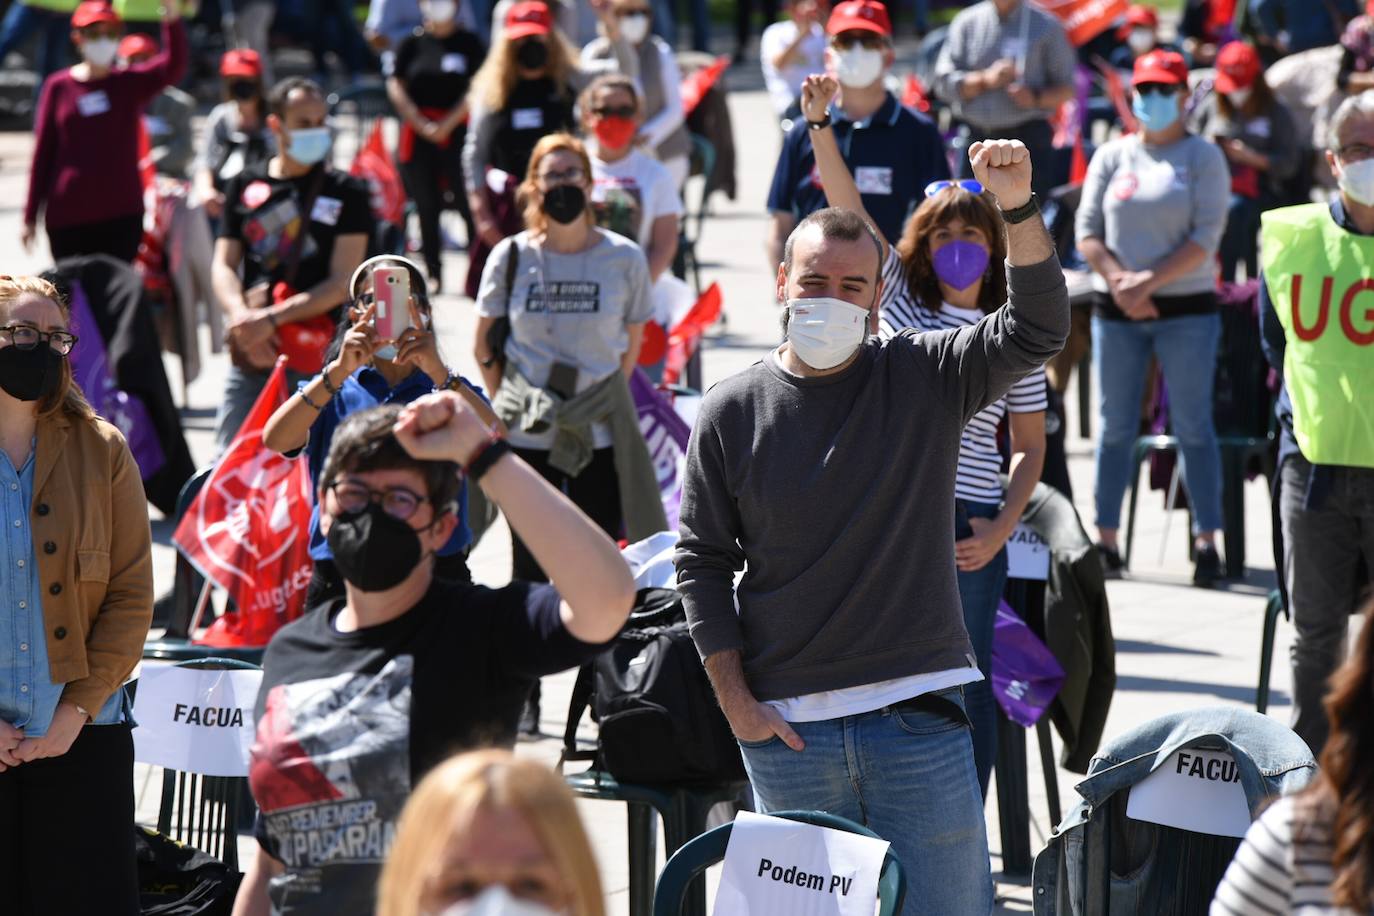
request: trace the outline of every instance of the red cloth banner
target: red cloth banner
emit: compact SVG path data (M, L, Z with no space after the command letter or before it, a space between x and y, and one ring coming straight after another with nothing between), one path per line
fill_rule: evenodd
M717 83L730 61L729 56L720 56L709 65L697 70L682 80L681 87L681 95L685 115L690 115L700 102L703 96Z
M722 306L722 296L718 283L712 283L678 324L669 332L667 352L662 380L664 386L676 384L680 379L688 361L696 350L704 333L719 317Z
M365 179L369 185L373 215L378 219L396 225L403 225L405 217L406 193L397 168L386 146L380 118L374 126L365 144L358 150L350 170L351 175Z
M308 534L313 498L305 456L286 458L263 444L263 430L269 417L289 396L283 356L234 440L205 483L177 527L173 540L186 558L209 579L228 592L239 610L218 619L199 643L220 646L263 646L283 624L300 617L314 566L308 552Z
M1036 0L1036 5L1059 19L1064 27L1073 46L1080 47L1113 25L1124 16L1129 4L1127 0Z

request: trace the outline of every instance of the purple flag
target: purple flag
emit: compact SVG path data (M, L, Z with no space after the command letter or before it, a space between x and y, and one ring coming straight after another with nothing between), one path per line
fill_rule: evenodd
M637 409L640 427L656 472L669 529L675 531L678 524L682 485L682 472L691 431L664 394L659 391L641 370L636 368L630 380L630 389Z
M1003 600L999 606L995 622L991 666L993 692L1008 718L1024 727L1030 727L1037 723L1062 686L1065 674L1057 659L1016 613Z
M146 481L163 467L165 459L156 431L146 407L138 398L116 388L111 376L107 351L99 328L80 284L73 284L71 306L74 330L79 339L69 356L75 381L99 415L120 429L140 470L142 479Z

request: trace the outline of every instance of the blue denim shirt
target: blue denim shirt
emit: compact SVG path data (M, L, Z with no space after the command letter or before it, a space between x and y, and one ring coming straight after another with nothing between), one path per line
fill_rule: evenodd
M53 683L47 653L46 635L32 534L28 519L34 488L35 450L31 451L22 468L16 471L6 452L0 451L0 558L0 719L24 731L27 738L45 735L66 685ZM93 719L94 724L113 724L125 721L124 690L117 690Z
M1317 763L1305 742L1280 722L1238 706L1215 706L1175 713L1153 719L1106 744L1091 761L1087 778L1075 786L1082 799L1055 829L1046 848L1036 858L1033 871L1034 911L1037 916L1080 911L1076 906L1061 907L1063 889L1073 898L1073 888L1059 888L1060 877L1066 875L1071 885L1081 883L1086 861L1102 862L1102 853L1084 849L1084 826L1095 810L1117 794L1139 783L1178 750L1195 747L1227 751L1234 758L1253 821L1269 800L1301 790L1317 773ZM1130 877L1112 881L1112 913L1121 899L1131 899L1151 876L1152 869L1143 866ZM1123 907L1120 912L1135 912Z

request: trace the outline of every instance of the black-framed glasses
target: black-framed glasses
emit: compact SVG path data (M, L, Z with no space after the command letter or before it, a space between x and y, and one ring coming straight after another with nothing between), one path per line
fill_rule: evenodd
M546 171L536 177L538 182L547 187L565 184L578 184L585 180L586 174L582 166L573 166L564 170L558 171Z
M325 488L332 491L341 511L349 514L363 511L374 501L389 515L403 521L408 521L428 498L405 487L391 487L384 490L374 490L356 481L341 480L332 482Z
M980 182L972 179L965 179L961 180L938 180L930 182L925 188L924 196L928 198L934 196L947 189L957 187L975 195L983 195L984 189Z
M52 350L64 356L69 354L78 340L78 336L66 331L43 332L34 327L25 325L0 326L0 340L21 350L31 350L45 341Z
M629 119L633 119L637 113L637 108L633 105L624 105L622 106L598 107L592 108L592 113L599 118L617 117Z
M1374 158L1374 147L1360 143L1352 143L1339 148L1336 152L1341 161L1350 163L1362 161Z

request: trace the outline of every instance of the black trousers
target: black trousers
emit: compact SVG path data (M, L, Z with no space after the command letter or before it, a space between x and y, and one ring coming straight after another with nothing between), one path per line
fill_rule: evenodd
M414 140L410 160L400 164L400 172L409 197L415 204L420 226L421 246L428 276L442 278L442 238L440 230L440 217L444 203L444 190L441 186L441 179L447 179L447 187L466 226L469 246L476 235L466 195L461 157L466 134L465 127L453 131L446 149L416 136Z
M134 844L133 744L129 725L85 726L66 755L25 763L0 774L0 885L6 897L0 911L15 916L65 916L69 914L100 914L104 916L137 916L140 910Z
M131 264L137 254L143 233L143 216L142 212L99 222L81 224L65 227L47 229L50 247L54 260L83 255L105 254Z
M515 452L535 469L557 489L563 492L613 539L619 539L622 522L619 488L612 448L596 449L591 462L577 477L571 477L551 467L548 462L550 451L516 448ZM547 582L548 578L524 544L512 531L512 579L534 582Z

